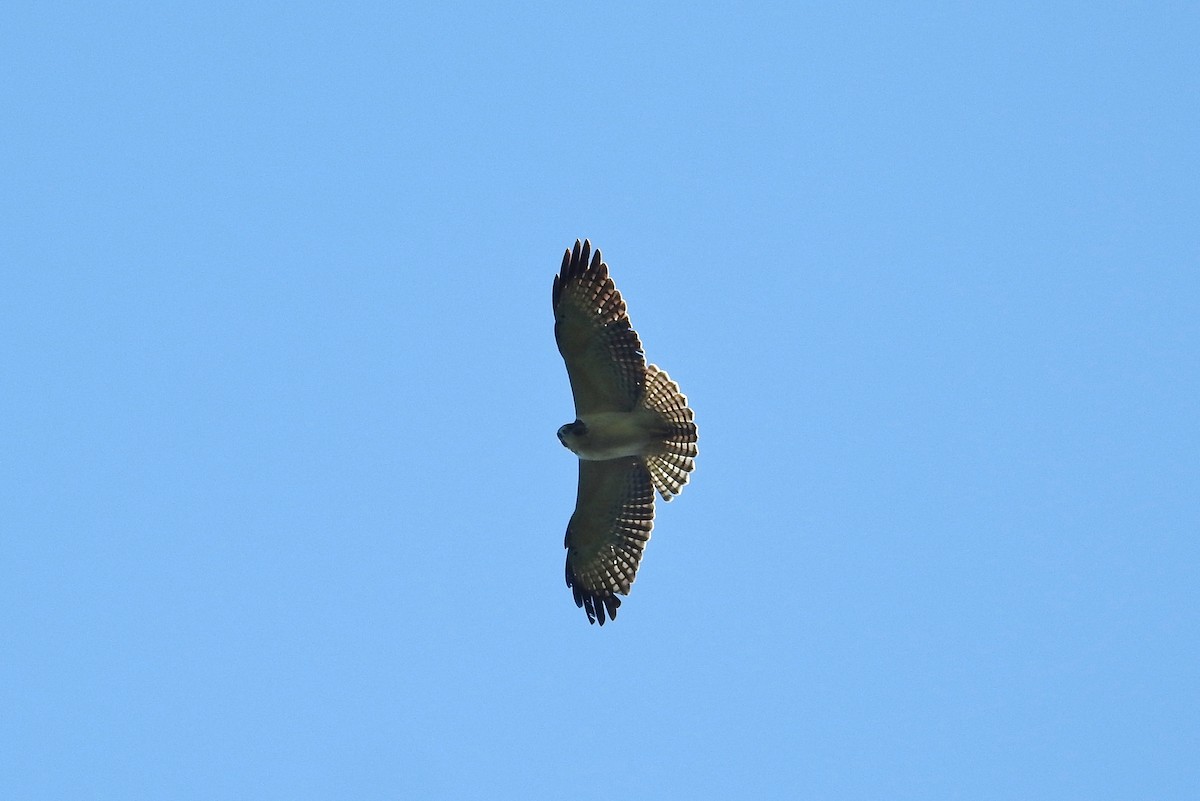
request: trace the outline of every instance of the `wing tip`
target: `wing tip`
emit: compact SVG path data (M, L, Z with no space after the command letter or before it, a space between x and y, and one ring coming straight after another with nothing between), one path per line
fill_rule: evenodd
M615 620L617 611L621 604L621 599L613 594L598 594L581 587L572 570L568 559L566 566L566 584L572 591L576 605L584 610L590 624L603 626L606 621L606 612L608 620Z
M593 249L590 239L576 239L573 247L565 250L559 273L555 277L552 295L553 302L557 306L562 291L570 281L586 274L592 274L594 281L603 282L608 276L608 270L599 248Z

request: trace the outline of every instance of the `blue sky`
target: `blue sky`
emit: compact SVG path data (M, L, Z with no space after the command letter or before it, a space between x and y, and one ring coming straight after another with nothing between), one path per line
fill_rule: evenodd
M1187 3L837 4L14 4L3 13L0 228L0 450L0 797L18 799L636 798L641 799L1186 799L1199 789L1200 389L1200 12ZM603 250L651 360L677 378L696 410L701 452L691 485L659 514L638 582L612 625L590 627L563 582L562 534L574 503L576 464L554 433L575 415L553 336L549 288L565 247L585 235Z

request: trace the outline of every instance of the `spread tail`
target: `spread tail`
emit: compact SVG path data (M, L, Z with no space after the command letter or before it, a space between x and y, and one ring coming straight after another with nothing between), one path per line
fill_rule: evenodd
M694 415L678 385L663 371L654 365L648 365L642 396L643 407L657 413L663 424L662 439L658 447L644 457L655 488L666 502L681 492L694 468L694 459L698 454L696 426L693 421Z

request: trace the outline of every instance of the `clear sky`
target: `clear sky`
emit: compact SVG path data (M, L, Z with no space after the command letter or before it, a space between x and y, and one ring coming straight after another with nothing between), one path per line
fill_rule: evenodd
M210 3L12 3L0 27L0 797L7 799L971 799L1192 799L1200 797L1200 54L1200 13L1194 3ZM660 510L638 581L613 624L590 627L563 582L563 531L574 504L576 461L554 435L575 413L553 336L549 289L565 248L585 235L602 249L648 352L689 394L701 433L698 469L683 495Z

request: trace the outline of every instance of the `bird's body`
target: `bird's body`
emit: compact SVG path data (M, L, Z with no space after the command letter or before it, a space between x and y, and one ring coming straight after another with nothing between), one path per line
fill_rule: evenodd
M653 433L660 422L657 414L643 407L628 412L620 411L598 412L580 416L578 422L583 423L583 431L577 431L573 423L560 428L562 443L581 459L599 461L629 456L646 456L657 440Z
M567 550L566 579L578 606L584 608L590 622L605 623L605 615L614 619L622 595L628 595L653 525L655 489L666 501L681 492L695 465L697 434L692 411L677 384L656 366L646 364L640 341L630 324L623 299L613 283L598 250L592 256L590 243L576 241L573 251L567 251L553 287L556 341L567 368L576 406L576 420L561 427L557 433L562 444L579 457L579 481L576 508L568 526L565 542Z

